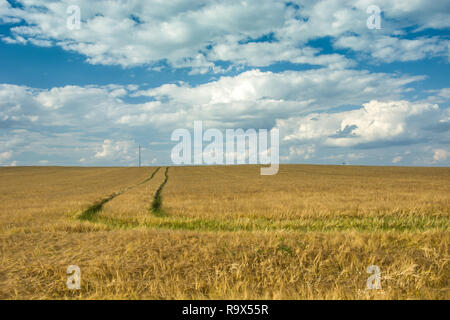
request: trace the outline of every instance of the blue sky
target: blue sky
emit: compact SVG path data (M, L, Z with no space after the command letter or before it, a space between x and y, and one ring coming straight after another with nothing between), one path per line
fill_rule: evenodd
M29 165L121 166L137 165L137 145L143 146L144 165L170 164L171 134L176 128L192 128L194 121L203 120L205 128L280 129L280 155L282 163L382 165L448 166L450 162L450 67L450 5L448 1L335 1L197 1L194 6L191 1L54 1L34 0L0 1L0 166ZM380 7L381 29L368 28L367 21L373 13L366 10L371 4ZM75 5L80 11L80 28L71 28L76 19L69 7Z

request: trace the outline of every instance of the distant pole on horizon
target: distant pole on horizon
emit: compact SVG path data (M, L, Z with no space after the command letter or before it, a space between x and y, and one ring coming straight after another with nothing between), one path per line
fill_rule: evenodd
M141 147L139 144L139 167L141 167Z

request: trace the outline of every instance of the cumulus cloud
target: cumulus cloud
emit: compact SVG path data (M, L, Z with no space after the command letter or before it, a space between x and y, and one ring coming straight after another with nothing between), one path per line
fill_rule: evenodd
M373 4L373 0L352 0L292 1L288 2L251 0L237 1L203 0L194 2L186 0L166 1L153 0L149 1L131 0L126 2L102 0L96 1L80 0L75 3L81 8L81 27L78 31L67 28L67 9L74 1L17 0L22 6L14 8L5 0L0 0L0 22L13 24L10 29L12 35L1 37L5 43L31 44L39 46L58 46L66 50L77 52L87 57L87 61L94 64L130 66L147 65L157 68L166 63L175 68L192 68L191 73L226 72L217 62L223 61L257 67L265 66L281 61L341 68L353 63L340 54L323 54L309 45L308 41L318 38L329 37L336 41L336 46L361 51L379 59L395 61L415 60L421 57L448 56L448 41L437 37L429 38L403 39L402 28L414 28L418 31L428 28L443 29L450 26L450 9L448 1L398 1L379 0L377 4L383 12L383 26L376 35L366 27L367 7Z
M299 159L309 160L314 154L316 150L315 146L313 143L312 145L300 146L290 146L289 149L288 155L283 156L282 155L281 160L285 160L289 161Z
M364 104L362 108L356 110L333 113L316 113L303 117L277 120L277 125L284 134L284 141L319 141L326 146L343 147L352 147L356 146L365 147L375 146L381 143L414 143L430 138L430 132L425 129L426 125L436 124L443 115L437 105L422 103L413 103L406 101L380 101L374 100Z
M7 160L11 158L12 154L10 151L8 151L0 153L0 161Z
M106 139L103 143L101 147L98 151L94 156L96 158L101 159L116 160L129 162L130 160L134 159L135 155L135 151L130 149L136 144L131 141L115 141Z
M448 151L444 149L436 149L435 151L434 149L433 159L434 161L439 162L447 160L449 157L450 159L450 151Z
M392 159L392 163L396 164L402 161L403 159L403 157L401 156L396 156Z
M0 125L6 129L0 136L0 150L4 159L10 150L37 154L38 159L60 157L62 164L77 158L81 164L130 164L136 162L137 137L151 144L150 158L164 159L170 152L168 143L171 131L177 128L190 128L195 120L204 120L205 127L226 128L271 128L276 125L280 130L282 141L282 161L311 160L321 157L331 160L356 161L365 158L361 153L355 152L324 154L323 148L347 149L352 148L374 149L391 145L412 145L428 141L445 143L449 113L449 109L441 109L435 104L426 102L412 102L394 99L409 90L407 85L422 78L393 76L386 74L373 74L363 71L332 69L319 69L304 71L290 71L279 73L255 71L248 71L234 77L222 77L215 81L195 86L191 86L184 83L170 84L147 90L135 87L111 85L107 86L69 86L45 90L19 86L6 85L0 86L0 108L3 112ZM349 111L339 111L340 105L349 104L363 106ZM149 98L147 102L134 103L126 102L128 97ZM386 101L374 100L381 96L386 97ZM30 115L38 117L37 121L30 120ZM435 156L444 159L441 151Z
M22 86L0 85L0 126L5 128L42 127L63 127L79 132L88 126L91 133L100 132L108 132L115 127L130 128L148 126L158 130L172 130L177 127L190 127L194 120L203 120L217 127L274 127L276 119L283 119L320 110L325 110L345 104L359 105L378 96L395 99L408 90L408 85L423 78L419 76L394 76L382 73L371 73L364 71L324 68L307 71L289 71L277 73L254 70L245 72L233 77L222 77L218 80L194 86L185 83L169 84L143 91L133 87L115 85L103 86L67 86L48 89L38 89ZM147 97L148 101L140 103L126 103L127 97Z
M76 3L80 7L83 20L81 30L69 30L66 21L68 17L66 10L73 2L68 0L50 3L42 0L28 1L18 1L23 5L22 9L10 8L6 1L2 0L3 17L12 16L27 22L25 26L13 27L11 30L16 41L25 42L32 39L50 41L66 50L76 51L88 57L88 62L96 64L118 64L124 66L131 66L154 63L163 60L175 67L189 66L199 69L212 67L212 63L206 59L202 53L209 46L219 42L226 36L234 37L235 41L261 36L282 24L287 14L284 3L279 2L239 1L224 2L220 1L199 1L195 3L180 0L165 2L155 0L143 2L138 0L122 2L80 0ZM5 39L6 42L14 39Z
M432 103L438 103L444 105L450 105L450 88L443 88L441 89L427 90L427 93L431 95L427 96L426 101ZM450 113L447 119L448 122L450 122Z
M438 37L420 37L416 39L403 39L391 36L372 36L344 36L339 38L335 43L336 48L349 48L353 50L367 54L371 58L388 63L396 61L412 61L439 56L443 56L447 57L447 61L450 61L450 41L442 39Z
M336 54L320 54L319 50L310 47L300 48L296 47L291 44L282 42L253 42L241 44L234 42L216 44L208 54L208 58L214 61L219 60L228 61L232 61L236 64L249 65L259 67L269 66L277 62L288 61L292 63L326 66L330 68L346 68L354 65L353 61L346 58L342 55Z
M448 111L439 109L436 105L428 102L414 103L399 100L414 82L422 80L422 76L405 76L335 68L323 68L303 71L288 71L276 73L268 71L252 70L233 76L222 76L217 80L193 86L183 82L168 84L146 90L135 85L69 86L41 89L12 85L0 85L0 126L6 129L0 137L0 151L20 149L24 152L38 153L40 159L55 156L79 159L82 164L125 162L135 161L136 140L140 137L147 142L157 142L163 144L151 148L162 150L169 139L171 131L177 128L190 128L195 120L203 120L206 127L225 128L271 128L277 124L283 137L286 159L300 158L311 159L319 152L322 146L351 147L383 142L405 140L416 141L426 138L426 129L441 137L448 117ZM364 106L360 109L342 112L337 111L341 105ZM315 149L294 145L305 141ZM139 103L130 103L130 98L139 98ZM61 147L72 152L60 154ZM373 100L383 96L385 102ZM161 155L151 154L159 159ZM442 93L434 92L435 96Z
M12 156L12 152L10 151L6 151L4 152L0 152L0 166L15 166L17 165L17 161L15 161L9 162Z
M92 125L97 126L99 122L114 118L115 114L120 111L120 107L126 105L121 99L121 97L130 93L125 86L112 85L106 86L71 86L57 87L49 89L39 89L22 86L4 84L0 84L0 127L11 128L18 128L38 126L61 126L74 127L78 128L83 126Z
M416 76L401 77L380 73L371 73L364 71L332 69L324 68L315 70L301 71L289 71L277 73L254 70L242 73L234 77L222 77L218 80L192 87L185 83L165 85L152 89L138 92L137 95L150 97L156 101L146 106L151 111L161 111L156 115L147 113L136 109L120 118L121 124L140 124L150 123L158 119L163 125L167 125L168 120L174 121L185 127L195 120L206 120L212 125L221 127L225 126L272 127L275 123L275 119L282 119L319 110L325 110L345 104L360 105L373 97L382 96L393 99L399 97L407 88L408 84L423 79Z

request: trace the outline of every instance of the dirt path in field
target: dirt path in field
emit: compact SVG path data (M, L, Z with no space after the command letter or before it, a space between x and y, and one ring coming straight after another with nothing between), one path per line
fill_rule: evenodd
M92 219L98 212L102 210L103 206L110 201L118 196L119 196L130 190L139 186L153 179L153 178L156 174L161 168L162 167L158 167L151 175L150 177L139 183L130 186L121 191L115 193L95 203L85 210L79 217L80 220L92 220ZM166 170L166 175L167 173L167 168Z

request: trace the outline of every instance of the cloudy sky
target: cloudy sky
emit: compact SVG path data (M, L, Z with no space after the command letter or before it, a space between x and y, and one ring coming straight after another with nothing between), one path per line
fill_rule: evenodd
M142 156L144 165L171 164L171 132L178 128L192 128L195 120L204 120L204 128L280 128L280 157L282 163L446 166L450 165L450 2L446 0L357 0L289 1L249 0L243 1L119 0L0 0L0 166L21 165L113 165L128 166L137 164L137 145L143 146ZM375 12L366 9L374 5L380 8L381 29L377 29L371 16ZM80 9L80 25L76 24L76 8Z

